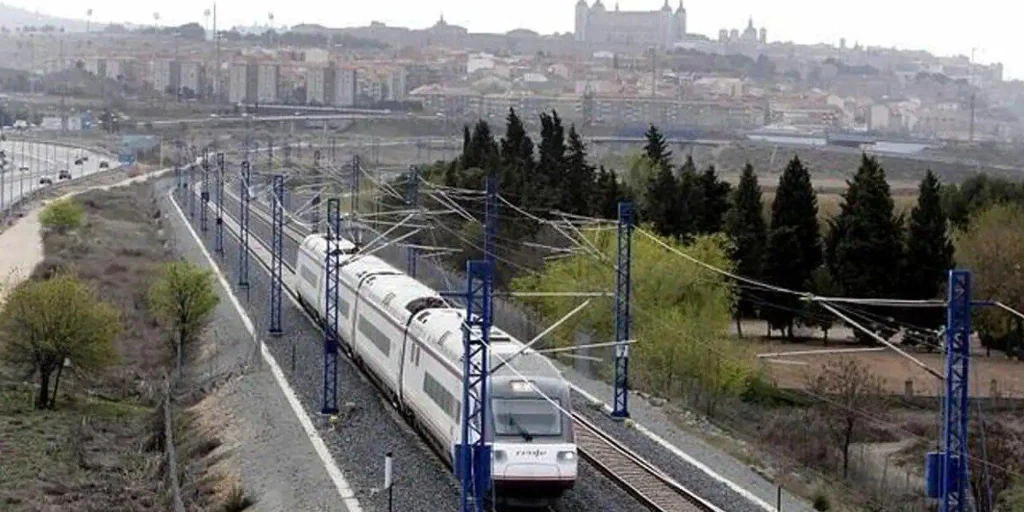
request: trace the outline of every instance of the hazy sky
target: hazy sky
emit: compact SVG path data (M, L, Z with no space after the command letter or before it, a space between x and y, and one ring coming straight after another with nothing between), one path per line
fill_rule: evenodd
M969 55L973 46L978 62L1003 61L1009 78L1024 78L1024 30L1024 3L1013 0L974 0L970 1L928 0L684 0L689 19L689 31L716 37L719 28L744 28L749 14L757 26L767 26L770 40L790 40L802 43L825 42L835 43L843 36L849 43L926 49L937 53ZM267 0L222 0L218 2L219 25L266 23L268 13L273 11L276 25L314 22L329 26L363 25L373 20L401 26L420 27L432 25L443 11L446 21L462 25L475 32L502 32L516 28L529 28L543 33L572 31L575 0L291 0L286 2ZM151 23L154 9L160 12L161 24L179 24L191 21L203 22L203 11L213 4L203 0L178 0L168 3L110 0L5 0L3 2L56 15L84 17L86 8L92 7L95 21ZM619 0L621 10L647 10L659 8L664 0ZM606 8L613 9L616 0L605 0ZM679 0L669 0L674 10Z

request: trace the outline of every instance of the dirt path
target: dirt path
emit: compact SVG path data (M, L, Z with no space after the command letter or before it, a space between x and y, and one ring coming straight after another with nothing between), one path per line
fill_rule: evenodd
M41 200L32 205L25 215L7 229L0 233L0 305L4 300L8 291L29 277L38 264L44 260L41 224L38 215L50 200ZM164 174L171 169L163 169L112 183L105 183L101 178L99 184L73 189L59 198L71 197L92 190L101 189L105 190L115 187L124 186ZM113 172L123 172L118 169Z

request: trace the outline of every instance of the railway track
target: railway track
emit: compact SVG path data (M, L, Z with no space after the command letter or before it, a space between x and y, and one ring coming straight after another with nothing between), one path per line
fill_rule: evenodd
M688 489L597 426L579 412L572 412L579 455L647 508L656 512L725 512ZM301 242L301 232L294 228L285 230L284 236L291 239L297 243ZM253 208L254 217L260 222L269 223L269 216L258 208ZM284 266L290 271L294 271L289 261L283 261ZM266 247L266 243L257 236L255 242ZM226 216L234 218L231 214L225 212Z
M578 450L581 456L645 506L656 512L723 512L723 511L684 487L666 474L631 450L622 443L603 431L578 412L572 412L576 430L576 441Z

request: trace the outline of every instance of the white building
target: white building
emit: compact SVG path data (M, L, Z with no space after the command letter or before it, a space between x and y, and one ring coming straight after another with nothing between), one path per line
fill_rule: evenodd
M869 130L888 130L890 123L890 110L888 106L883 104L875 104L868 109L867 122Z
M180 63L180 76L179 80L182 91L187 88L197 95L201 93L202 84L201 81L201 64L196 61L186 61Z
M334 98L334 104L337 106L348 107L355 106L357 102L358 90L358 74L356 69L340 69L336 71L336 86Z
M406 99L407 87L406 83L407 74L405 68L397 68L390 74L390 78L388 86L388 95L387 99L393 101L403 101Z
M256 96L256 100L260 103L276 103L279 99L280 67L276 64L260 64L258 67L258 74Z

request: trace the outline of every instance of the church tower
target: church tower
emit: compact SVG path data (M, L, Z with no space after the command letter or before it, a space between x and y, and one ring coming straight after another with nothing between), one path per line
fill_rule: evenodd
M575 10L575 28L574 37L576 41L585 41L588 22L590 11L585 0L579 0L576 5Z
M680 0L675 14L676 30L676 40L679 41L684 40L687 33L687 13L682 0Z

